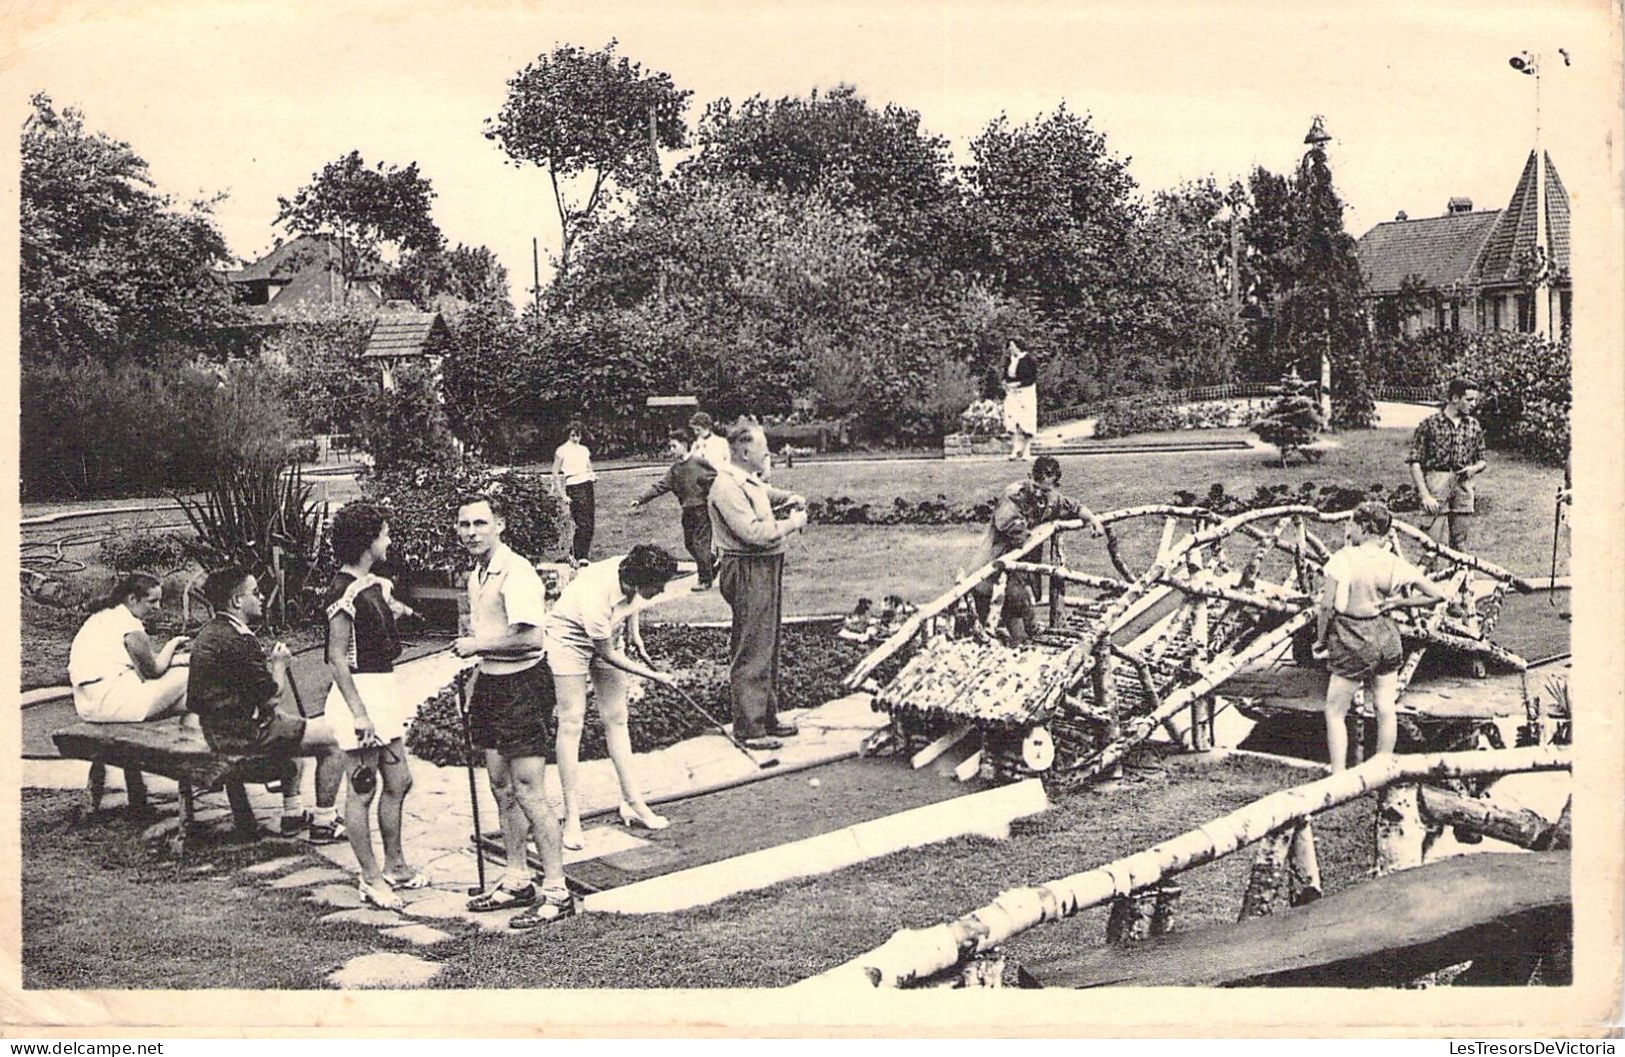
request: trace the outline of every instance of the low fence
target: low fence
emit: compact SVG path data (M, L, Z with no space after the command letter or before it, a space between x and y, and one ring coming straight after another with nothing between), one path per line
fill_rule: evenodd
M1281 393L1280 384L1264 382L1243 382L1182 389L1154 391L1052 409L1040 408L1040 418L1044 425L1098 416L1107 411L1130 404L1148 402L1173 406L1234 399L1275 397ZM1372 389L1373 398L1380 401L1404 403L1437 404L1441 402L1441 394L1436 386L1399 386L1379 385Z
M1038 925L1062 920L1092 908L1111 905L1107 939L1119 942L1136 920L1148 919L1153 933L1169 929L1178 888L1170 883L1185 872L1254 845L1260 846L1242 900L1241 917L1272 913L1286 878L1304 888L1320 888L1311 817L1369 794L1382 800L1373 832L1378 875L1424 862L1430 826L1474 824L1465 812L1484 805L1423 785L1426 780L1485 778L1517 773L1573 770L1568 747L1549 745L1503 750L1378 757L1348 771L1273 794L1144 851L1047 883L1003 892L990 903L956 919L927 928L900 930L879 946L835 968L801 982L797 987L836 990L942 985L1001 986L1002 944ZM1531 825L1515 813L1477 825L1490 836L1529 846L1546 839L1566 846L1567 808L1555 827ZM1149 915L1139 904L1152 902Z

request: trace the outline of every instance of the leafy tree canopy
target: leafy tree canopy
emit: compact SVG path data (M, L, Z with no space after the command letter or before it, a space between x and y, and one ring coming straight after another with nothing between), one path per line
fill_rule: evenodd
M508 95L497 117L486 120L485 137L497 142L515 165L530 164L547 169L562 230L561 270L567 267L573 246L615 193L638 185L659 169L653 148L680 149L687 145L687 129L682 118L691 92L677 88L668 73L645 70L638 62L616 54L617 42L613 40L595 52L567 44L537 58L508 82ZM588 189L573 200L566 186L580 176Z
M211 202L196 202L180 210L172 199L156 191L145 161L126 143L85 129L82 112L70 106L59 111L45 94L36 94L21 136L20 269L21 351L29 358L93 357L108 361L127 355L150 359L168 347L204 340L211 329L240 318L229 291L217 274L231 259L210 212Z
M444 239L430 214L435 193L429 180L421 176L414 161L403 168L381 162L369 167L358 150L351 152L320 169L291 199L279 197L276 222L295 235L328 235L337 238L340 251L340 268L347 283L360 273L362 266L377 262L380 246L387 244L402 252L432 252L440 249Z

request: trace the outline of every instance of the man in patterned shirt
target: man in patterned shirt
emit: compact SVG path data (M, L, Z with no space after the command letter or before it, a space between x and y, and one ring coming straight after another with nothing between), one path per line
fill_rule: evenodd
M1485 470L1483 429L1472 413L1479 401L1479 388L1468 379L1456 378L1449 382L1445 407L1422 421L1415 431L1407 463L1429 521L1428 528L1437 541L1462 551L1469 541L1469 519L1475 512L1475 495L1471 480Z

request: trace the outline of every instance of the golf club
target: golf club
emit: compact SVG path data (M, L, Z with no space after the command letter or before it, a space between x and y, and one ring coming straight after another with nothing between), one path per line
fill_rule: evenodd
M689 708L702 718L759 769L764 770L779 766L781 761L776 757L769 757L764 760L757 757L718 722L692 696L673 683L670 687ZM653 661L646 650L638 650L640 658L645 663L653 667Z
M1560 488L1557 494L1554 506L1554 523L1552 533L1552 540L1551 561L1547 593L1549 606L1556 608L1555 591L1555 583L1557 564L1559 537L1562 520L1563 492Z
M476 856L478 885L467 889L469 895L480 895L486 890L486 875L475 771L474 754L468 716L468 708L474 682L477 677L477 668L460 669L454 684L458 711L462 724L473 828L473 843Z

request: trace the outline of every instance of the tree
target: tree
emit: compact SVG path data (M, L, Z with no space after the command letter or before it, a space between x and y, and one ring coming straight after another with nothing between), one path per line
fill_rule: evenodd
M507 271L489 247L460 244L448 251L438 247L404 254L384 284L390 297L410 301L425 310L460 310L466 306L498 301L511 309Z
M429 212L435 194L429 181L420 175L415 161L402 168L381 162L370 167L356 150L321 168L291 199L279 197L275 223L284 225L292 234L333 237L338 245L341 275L347 288L363 267L379 262L381 245L389 244L398 252L437 252L444 241Z
M179 210L172 199L155 191L146 163L127 143L85 130L82 112L71 107L58 111L46 94L35 94L21 136L20 212L20 349L25 358L40 359L91 356L107 362L128 354L149 360L171 346L206 343L212 330L241 318L229 290L216 274L231 258L205 201Z
M604 48L592 52L567 44L539 57L508 82L508 95L498 115L486 122L485 137L498 143L514 165L530 164L547 169L561 228L560 271L567 270L574 246L609 201L658 172L658 159L650 154L658 148L677 150L687 146L687 130L682 118L691 92L677 88L668 73L644 70L640 64L616 53L617 42L613 39ZM571 195L566 187L580 176L587 184L585 195Z
M1324 426L1315 396L1317 384L1299 377L1294 371L1280 380L1280 396L1250 428L1265 442L1276 446L1280 452L1280 465L1284 468L1291 453L1295 451L1302 453L1306 461L1316 461L1320 453L1309 448L1315 436Z

